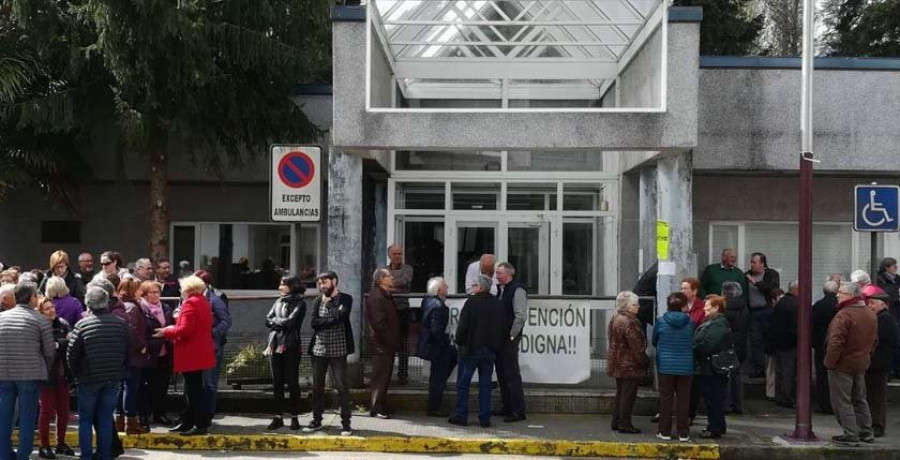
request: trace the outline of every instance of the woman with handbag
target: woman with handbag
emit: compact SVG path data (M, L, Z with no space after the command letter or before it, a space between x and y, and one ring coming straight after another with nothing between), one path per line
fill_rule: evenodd
M607 374L616 380L616 394L613 409L611 430L626 434L636 434L642 432L633 426L631 418L633 406L636 398L639 382L647 376L649 360L646 354L646 337L637 314L639 309L638 296L629 290L618 294L616 301L616 313L609 323L608 334Z
M423 319L417 346L417 356L430 362L429 389L426 411L428 416L445 417L450 415L441 411L442 400L447 381L457 363L457 350L451 344L450 338L446 331L450 315L449 309L445 303L448 287L444 279L440 277L436 277L429 280L427 284L427 295L422 302Z
M298 419L300 394L299 381L299 371L301 352L300 327L306 312L306 307L303 296L304 288L298 276L284 276L278 286L281 296L273 305L266 318L266 325L270 330L265 354L269 356L271 370L274 382L274 396L277 413L267 428L269 431L284 427L282 412L287 412L291 417L290 430L302 429ZM284 411L284 389L286 383L290 394L290 404L288 410Z
M148 352L147 358L150 365L141 369L140 390L141 398L138 404L141 423L147 428L151 421L156 424L171 425L172 423L165 415L165 409L168 386L172 371L172 352L170 344L165 339L152 337L155 330L175 324L170 308L160 301L162 285L155 281L143 281L140 286L144 297L138 302L146 323Z
M709 295L704 306L706 319L695 332L693 340L693 353L695 361L695 380L700 393L706 402L708 421L707 427L701 434L700 438L711 439L720 438L727 430L724 409L724 401L728 380L728 375L733 371L737 361L733 347L732 333L725 315L725 299L717 295Z

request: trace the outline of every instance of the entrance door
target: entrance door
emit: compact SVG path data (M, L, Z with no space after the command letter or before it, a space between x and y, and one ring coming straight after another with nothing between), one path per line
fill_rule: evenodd
M508 243L507 258L516 270L515 278L520 282L524 284L528 293L546 295L550 293L550 261L549 222L510 222L508 226Z
M482 254L489 253L496 254L498 227L496 222L457 222L456 227L457 236L456 241L456 293L466 293L465 281L467 268L471 263L479 260Z

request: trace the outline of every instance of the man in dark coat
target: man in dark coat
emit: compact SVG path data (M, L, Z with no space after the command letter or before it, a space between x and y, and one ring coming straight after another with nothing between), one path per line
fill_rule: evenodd
M878 341L877 346L871 357L871 362L865 376L866 394L872 418L872 425L873 433L876 438L884 436L886 425L887 401L887 386L893 363L893 356L897 345L898 327L887 307L892 298L880 288L870 294L862 294L868 309L876 313L878 325Z
M745 274L747 280L745 295L751 318L749 329L750 341L751 341L749 357L754 367L754 376L764 376L766 359L764 333L768 326L769 316L769 299L773 290L780 288L780 276L777 271L768 267L766 255L760 253L751 254L750 269Z
M824 296L812 305L812 346L814 350L814 357L815 367L817 411L824 414L833 414L828 383L828 375L824 363L826 351L826 341L828 328L834 316L836 307L838 302L836 297L839 286L836 281L827 281L823 288Z
M788 291L774 307L770 324L767 333L766 340L770 348L775 351L776 369L776 405L783 407L794 408L794 403L797 353L796 345L797 341L797 304L798 281L791 281L788 286Z
M365 315L366 319L366 325L372 344L372 358L373 372L370 382L371 397L370 416L384 419L388 417L386 407L387 394L393 369L394 356L398 348L400 339L399 325L396 307L390 291L393 285L393 277L388 269L377 269L373 276L373 286L366 301Z

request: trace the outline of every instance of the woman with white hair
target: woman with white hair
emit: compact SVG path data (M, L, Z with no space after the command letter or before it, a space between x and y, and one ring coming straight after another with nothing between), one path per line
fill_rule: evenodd
M639 309L638 296L630 291L623 291L616 297L616 313L609 323L608 330L607 374L616 380L616 393L613 405L612 430L627 434L641 433L639 429L633 426L631 416L640 380L647 376L649 361L645 351L647 344L645 335L637 315Z
M175 325L157 329L152 337L163 337L174 341L174 372L182 373L185 381L184 393L187 403L181 419L181 424L170 430L186 436L203 435L207 434L210 423L210 417L204 391L203 372L215 366L215 355L212 337L212 308L205 296L206 285L199 277L191 275L182 279L180 283L184 299Z
M448 290L448 286L442 277L434 277L427 282L427 295L422 302L423 320L417 346L417 357L431 361L429 381L429 392L426 410L428 416L445 417L450 414L441 412L442 399L447 380L457 364L457 351L451 344L449 335L446 331L449 321L450 313L445 301Z
M69 325L73 325L82 317L84 310L81 301L70 295L70 291L64 279L58 276L52 276L47 281L45 287L45 296L50 299L56 310L56 315L66 321Z

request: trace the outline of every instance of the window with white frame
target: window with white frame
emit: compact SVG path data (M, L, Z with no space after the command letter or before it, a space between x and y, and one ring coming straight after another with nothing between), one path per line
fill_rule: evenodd
M189 270L207 270L213 277L213 286L222 289L265 290L276 289L282 276L289 274L298 275L307 286L314 286L314 280L321 264L321 247L320 228L318 224L297 224L238 222L174 222L170 225L171 243L170 251L173 267L178 268L182 262L187 262Z
M533 294L593 296L614 294L617 281L616 206L618 183L615 155L599 151L578 153L569 158L563 153L533 152L543 162L557 154L568 166L548 171L523 169L507 170L512 152L503 151L484 155L464 153L458 158L444 158L434 155L415 156L407 152L396 152L393 157L393 170L388 189L389 214L387 244L398 242L404 246L406 263L414 268L412 292L424 292L429 277L443 275L454 293L464 293L466 269L484 253L494 253L499 259L511 262L517 269L516 277ZM496 163L500 170L469 167L465 161L482 166L486 158ZM451 172L460 170L471 171L462 176ZM409 163L414 157L417 168L409 169ZM583 162L585 167L578 171L577 162ZM456 152L442 152L446 156L454 156ZM452 171L441 170L452 166Z
M780 272L783 290L789 281L798 279L798 226L796 222L739 222L725 221L710 223L709 244L709 263L719 263L722 249L731 248L737 250L737 265L747 269L752 253L759 252L766 255L768 266ZM826 223L822 222L813 224L813 286L819 286L829 274L840 273L846 280L852 270L859 268L867 269L869 254L869 235L854 232L851 223Z

